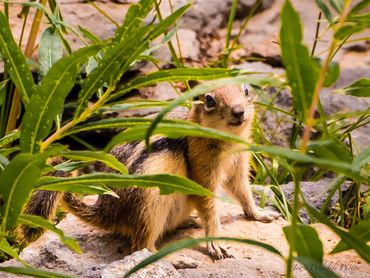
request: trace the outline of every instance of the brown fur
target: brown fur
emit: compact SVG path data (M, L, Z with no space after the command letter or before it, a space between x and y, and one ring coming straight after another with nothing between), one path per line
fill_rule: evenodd
M245 152L236 152L242 147L238 144L230 143L218 140L194 137L187 137L179 139L170 139L156 136L153 141L153 147L151 151L147 151L142 142L133 142L115 147L112 152L120 161L126 165L131 173L145 174L168 173L188 177L214 193L221 184L239 202L247 217L261 221L268 222L274 220L278 215L272 212L264 212L255 206L249 183L249 154ZM160 195L158 189L128 188L130 189L113 189L119 198L108 195L101 195L94 205L89 206L80 201L80 199L71 194L64 194L64 203L68 210L91 224L110 230L130 236L132 240L132 250L138 250L144 248L155 251L155 244L164 232L174 229L186 220L194 208L197 209L204 223L207 236L216 236L220 234L220 225L215 200L209 197L187 196L177 193L169 195ZM241 86L229 86L219 88L206 94L212 96L215 100L217 105L212 109L207 108L204 104L195 104L188 114L188 120L204 126L232 133L241 137L246 140L250 140L251 127L254 114L253 100L245 94ZM214 242L209 242L207 248L210 254L217 258L228 257L227 252ZM232 111L244 111L244 116L239 124L235 124L235 118ZM201 100L205 99L204 95Z

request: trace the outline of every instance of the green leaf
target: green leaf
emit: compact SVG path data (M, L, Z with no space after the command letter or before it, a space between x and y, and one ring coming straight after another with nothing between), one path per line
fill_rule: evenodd
M353 249L365 260L369 263L370 263L370 246L369 246L365 243L364 243L357 237L348 232L346 232L337 227L329 220L328 219L313 208L306 204L306 207L307 211L319 221L327 226L337 234L346 245L352 249Z
M0 149L0 155L1 155L6 157L15 152L20 150L19 147L12 147L10 148L4 148Z
M189 122L184 122L182 123L159 123L156 127L152 134L158 134L163 135L169 138L178 138L186 136L202 137L209 138L224 140L230 142L243 144L248 145L246 141L237 136L230 133L220 131L215 129L203 127L197 124ZM131 141L142 140L144 139L149 125L144 125L146 126L141 126L130 128L124 131L113 137L104 150L110 150L113 146L127 142Z
M0 267L0 272L5 272L15 274L23 275L41 278L75 278L72 276L66 275L53 272L51 272L40 270L35 268L27 267L28 268L20 267Z
M334 10L338 13L340 13L343 8L343 0L330 0L330 3L333 9L336 9Z
M168 105L170 101L150 100L140 100L138 101L125 101L122 103L117 103L112 105L108 104L107 106L103 107L102 107L100 111L120 111L138 109L152 107L163 107Z
M350 14L355 14L361 11L370 5L370 0L363 0L361 1L354 6L350 12Z
M124 128L136 126L141 126L146 124L150 124L153 120L149 118L108 118L106 119L105 119L76 126L69 131L64 134L66 136L73 134L77 134L81 132L92 131L99 129L120 128ZM166 122L171 122L173 121L167 120L163 121Z
M83 27L82 26L78 26L80 31L82 32L84 36L88 38L93 44L103 44L103 41L91 32Z
M35 85L34 82L33 77L23 54L14 40L6 17L0 10L0 51L4 60L8 73L22 97L22 101L27 105L34 90Z
M315 0L316 3L325 16L329 23L332 23L333 21L333 19L329 9L327 5L321 0Z
M350 151L348 147L342 142L338 140L333 139L329 139L327 140L322 140L314 141L309 144L308 149L315 157L334 161L350 163L352 162L352 156Z
M339 276L335 273L330 270L320 263L316 261L306 257L300 256L293 258L297 261L302 264L309 273L315 278L338 278Z
M111 195L111 196L119 198L119 196L113 191L103 184L97 185L99 184L90 184L92 185L84 184L53 184L49 185L41 186L37 189L41 190L54 191L73 193L81 194L86 195L92 195L96 194L101 195ZM50 178L43 177L38 181L41 183L48 181Z
M19 215L32 189L42 172L44 164L40 158L36 156L28 154L18 154L9 164L6 168L0 175L1 184L0 187L0 194L4 202L2 208L2 230L5 231L14 227L17 221Z
M76 241L76 240L70 237L65 236L62 230L59 229L55 227L55 225L50 222L39 216L33 215L29 215L21 214L18 219L18 223L21 224L29 226L35 228L40 228L49 230L56 234L59 238L62 243L67 246L72 250L80 254L82 254L80 247Z
M206 80L237 76L241 71L237 69L207 68L178 68L176 69L164 70L160 70L149 74L145 76L140 76L131 81L127 84L119 88L110 98L111 99L119 97L131 91L131 90L140 88L145 86L149 86L155 84L159 82L168 81L175 81Z
M89 165L89 163L83 162L78 162L74 161L70 162L71 161L66 161L53 167L55 170L59 171L70 172L75 170L81 168L85 167Z
M349 86L345 87L344 89L346 94L349 95L360 97L370 97L370 79L368 78L361 78Z
M38 93L33 95L29 106L27 107L23 122L22 132L20 140L20 145L23 152L35 153L39 151L40 147L40 141L44 139L49 133L55 118L60 112L62 108L66 97L74 85L78 70L79 65L86 61L88 57L93 55L99 50L100 46L93 46L80 49L73 54L67 57L65 57L56 62L43 79L38 89Z
M206 237L208 238L189 239L181 240L176 242L172 244L167 245L162 248L156 253L145 259L134 267L127 273L126 273L124 277L128 277L132 274L148 265L153 263L166 256L184 248L188 248L203 242L218 241L228 241L240 243L260 247L274 254L280 256L278 257L283 258L282 254L278 250L272 246L258 241L247 239L234 238L228 237Z
M370 28L370 13L367 13L363 14L349 14L347 18L347 22L338 30L335 33L335 38L339 40L345 39L347 37L351 36L352 34L364 31L368 28Z
M159 187L161 194L169 194L175 192L179 192L185 194L193 194L203 196L212 196L212 193L200 185L186 178L168 174L148 175L127 175L111 173L97 173L93 174L83 175L78 177L60 178L49 177L46 179L42 178L36 186L39 187L54 186L56 187L68 185L99 185L103 184L110 187L121 188L125 188L135 186L146 188L153 187Z
M111 168L118 171L123 174L127 174L128 172L125 166L112 155L101 151L70 151L66 152L62 152L60 155L73 160L90 161L99 161Z
M339 63L331 61L329 64L328 70L326 74L324 83L324 87L329 87L333 85L339 77L340 73L340 67ZM316 69L318 75L319 74L322 63L321 59L317 58L314 58L314 61L316 65Z
M7 238L3 237L0 243L0 250L7 254L16 259L26 266L28 265L19 257L19 256L17 252L13 249L12 248L9 243L6 239Z
M290 1L286 0L283 7L281 14L282 25L280 33L280 43L283 62L285 66L288 80L292 90L294 106L296 110L300 112L305 117L311 102L318 75L314 61L310 56L307 47L302 44L302 29L300 19L298 14L291 5Z
M63 42L58 32L52 27L48 27L42 34L40 39L39 46L39 50L38 59L40 66L40 73L42 77L45 76L50 69L53 65L57 61L63 57Z
M323 245L315 229L307 225L302 224L297 222L295 229L292 225L283 227L284 233L290 245L296 253L300 256L308 258L320 264L324 263L323 262Z
M152 0L140 0L139 3L131 5L125 16L125 20L123 24L116 30L115 35L114 41L119 42L126 38L127 34L132 32L137 29L146 17L153 7L154 1Z
M366 244L366 243L370 241L370 219L366 220L363 220L359 222L359 224L352 228L348 233L361 241ZM335 247L331 252L331 254L333 254L345 251L351 249L342 239Z
M6 135L2 138L0 140L0 148L2 148L8 145L18 139L19 139L20 135L20 131L18 130L13 130L13 131Z

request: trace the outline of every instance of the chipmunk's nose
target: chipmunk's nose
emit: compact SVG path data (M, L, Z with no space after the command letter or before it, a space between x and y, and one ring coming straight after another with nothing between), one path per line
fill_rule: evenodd
M237 108L233 108L231 111L232 116L237 119L239 120L243 120L244 114L244 109L240 107L235 107Z

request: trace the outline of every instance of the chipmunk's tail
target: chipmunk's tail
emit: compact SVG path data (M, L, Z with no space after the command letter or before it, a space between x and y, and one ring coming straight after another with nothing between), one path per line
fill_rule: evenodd
M23 212L24 214L28 214L40 216L48 220L50 220L55 216L57 207L61 198L62 194L61 192L45 191L40 190L33 193ZM30 242L34 241L41 236L44 231L43 229L30 227L26 225L20 225L16 230L16 234L22 245L24 245Z
M95 206L93 205L89 205L83 202L77 195L69 193L64 193L63 196L62 201L64 205L65 208L70 212L76 216L82 219L82 220L91 224L99 225L100 221L99 213L97 211Z
M55 217L57 208L63 195L63 192L48 191L38 190L33 192L30 198L23 211L24 214L27 214L39 216L47 220L51 220ZM40 237L45 230L41 228L35 228L25 225L21 225L16 228L15 233L17 238L20 242L22 247L24 246ZM55 171L48 173L49 176L60 177L69 177L75 174L61 171ZM60 157L55 157L48 159L47 164L54 166L61 163L65 160Z

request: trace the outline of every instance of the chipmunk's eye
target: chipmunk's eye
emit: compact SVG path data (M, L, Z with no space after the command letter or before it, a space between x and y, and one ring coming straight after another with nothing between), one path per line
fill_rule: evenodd
M205 98L205 102L206 108L214 108L216 106L216 102L212 96L210 95L206 95Z
M245 83L243 86L243 91L244 89L245 96L249 96L249 90L247 85Z

